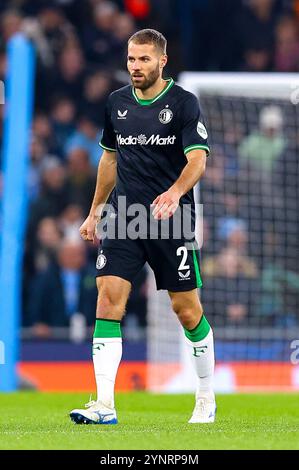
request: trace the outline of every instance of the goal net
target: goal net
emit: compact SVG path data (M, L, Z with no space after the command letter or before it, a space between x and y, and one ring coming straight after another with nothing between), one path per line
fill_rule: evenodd
M296 74L222 74L182 73L180 79L181 86L198 96L208 131L211 150L205 175L196 193L197 202L203 203L203 244L201 252L201 267L203 286L200 295L205 313L214 330L216 362L215 389L222 392L261 390L293 390L299 388L299 221L298 208L299 80ZM176 392L194 391L195 377L186 352L182 330L172 310L166 292L155 292L155 283L150 275L148 311L148 388L155 391Z

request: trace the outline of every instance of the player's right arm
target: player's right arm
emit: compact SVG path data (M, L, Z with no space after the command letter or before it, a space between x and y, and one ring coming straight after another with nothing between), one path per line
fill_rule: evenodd
M101 214L101 211L109 196L115 186L116 180L117 166L116 159L116 152L104 150L98 166L97 178L94 196L89 215L79 229L81 237L85 240L93 241L95 236L95 228Z

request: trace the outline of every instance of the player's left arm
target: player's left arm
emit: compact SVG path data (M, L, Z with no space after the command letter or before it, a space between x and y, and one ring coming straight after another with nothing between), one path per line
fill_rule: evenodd
M186 156L187 160L187 164L183 169L179 177L173 185L165 192L159 195L151 204L156 206L153 211L153 215L155 219L166 219L172 216L176 210L179 204L180 198L190 190L200 179L205 172L207 155L206 150L200 149L196 149L188 152Z

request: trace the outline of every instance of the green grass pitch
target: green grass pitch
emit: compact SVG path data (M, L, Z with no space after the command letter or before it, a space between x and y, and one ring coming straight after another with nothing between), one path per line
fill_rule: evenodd
M84 394L73 394L25 392L10 394L0 394L0 449L95 449L100 450L133 449L156 450L247 449L299 449L299 394L251 394L217 395L218 410L215 424L193 425L187 423L193 408L194 399L192 395L156 395L143 392L125 393L117 394L116 401L119 424L114 426L88 425L76 425L69 420L68 412L75 407L81 407L90 398Z

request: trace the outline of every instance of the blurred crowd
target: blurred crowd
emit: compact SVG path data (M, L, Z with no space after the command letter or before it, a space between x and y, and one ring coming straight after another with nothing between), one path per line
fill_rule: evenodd
M298 186L299 176L297 127L298 109L287 102L274 104L257 98L239 98L209 96L202 99L213 141L213 153L202 182L201 201L203 205L203 243L202 269L204 281L202 296L207 313L218 326L293 327L299 324L299 274L298 263L299 243Z
M299 65L299 38L298 34L299 16L299 2L295 0L210 0L203 1L192 0L183 3L191 4L192 8L189 14L185 12L184 32L185 44L184 52L188 61L188 70L209 70L232 71L265 72L269 71L284 72L297 72ZM195 43L199 53L194 54ZM191 29L188 34L189 24Z
M6 45L10 38L19 31L25 32L35 43L37 52L34 116L30 141L30 167L28 186L30 204L24 265L23 326L33 326L35 336L50 337L52 326L69 326L76 313L82 313L86 324L93 325L96 296L94 269L97 247L84 245L78 235L78 229L88 212L95 187L96 169L102 152L98 144L102 132L105 102L110 92L128 82L125 57L127 40L139 28L152 27L163 32L168 40L169 64L165 74L175 77L183 70L212 71L266 71L299 72L299 0L294 0L18 0L0 0L0 80L4 80L6 67ZM269 177L281 160L286 144L281 135L282 119L275 111L269 116L260 116L260 131L234 136L227 134L223 142L216 139L203 188L208 214L205 220L205 259L202 270L206 273L206 302L212 302L213 292L225 289L230 298L226 312L221 305L214 305L210 313L218 318L229 318L231 322L241 322L257 311L255 306L262 281L267 286L280 285L280 278L298 292L298 278L293 267L276 266L263 273L257 260L263 253L246 254L249 246L276 248L283 242L275 240L272 232L249 227L250 221L263 220L262 205L242 194L236 182L241 167L251 171L251 181L255 181L255 170L257 166L263 188L274 187ZM146 273L142 272L136 283L128 308L133 324L143 330L146 324ZM275 138L265 131L265 123L274 119L277 132ZM252 245L248 234L254 230L265 237ZM245 197L255 212L244 216L242 201ZM284 304L283 293L277 297L275 309ZM263 149L263 159L257 158L256 148ZM265 299L265 309L272 311ZM3 116L3 105L0 109L0 120ZM241 144L236 152L236 140ZM270 287L268 294L274 301ZM226 212L230 217L219 217ZM293 306L289 318L293 318ZM228 176L234 175L234 182Z

